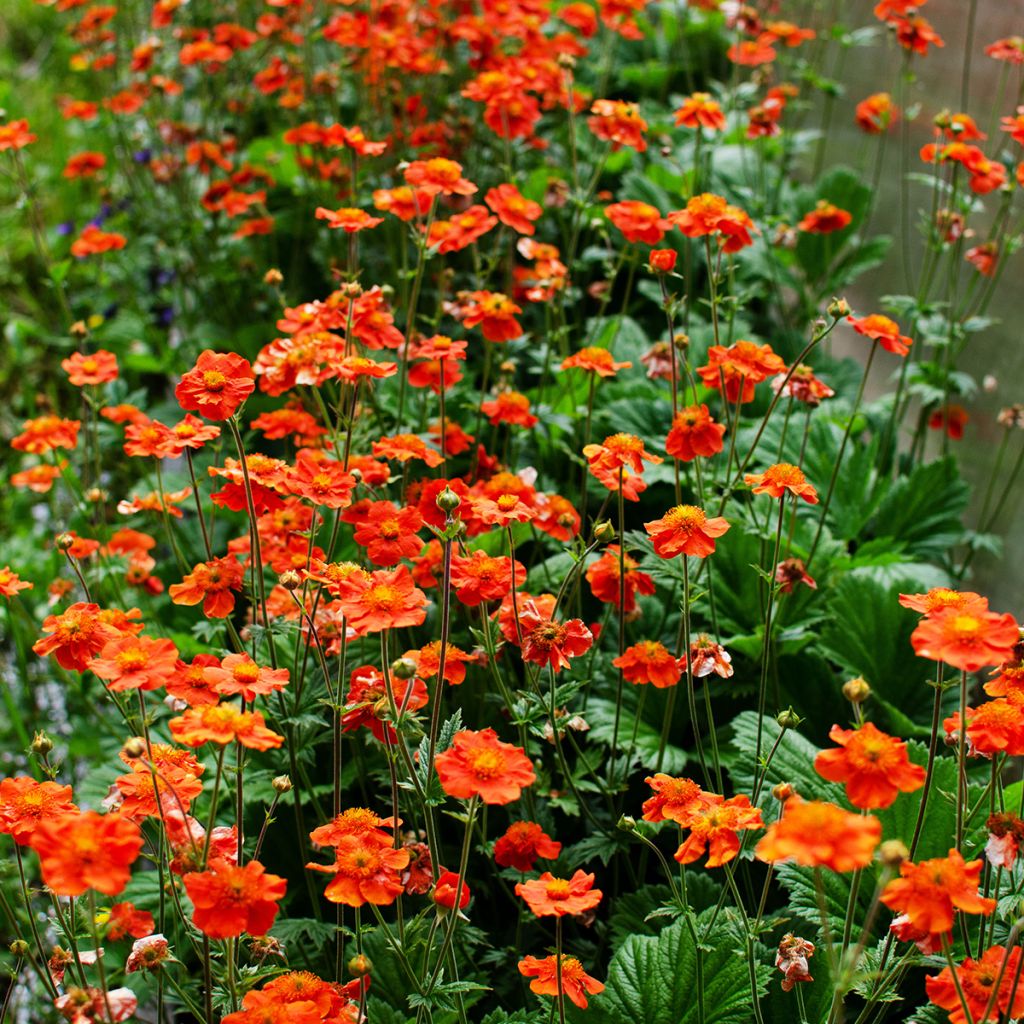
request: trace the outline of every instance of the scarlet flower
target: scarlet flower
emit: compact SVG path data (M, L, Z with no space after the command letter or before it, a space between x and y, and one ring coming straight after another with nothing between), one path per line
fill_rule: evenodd
M970 751L988 756L1001 752L1014 756L1024 755L1024 707L1016 700L997 699L980 704L977 708L966 708L967 729L966 733ZM960 713L956 712L943 722L947 736L960 732L961 727Z
M94 386L109 382L117 378L118 368L116 356L107 350L100 349L91 354L75 353L61 361L61 367L68 375L70 383L79 387L92 385Z
M222 746L234 741L249 749L264 750L280 747L283 742L283 737L266 728L263 715L258 712L241 712L229 703L188 708L180 717L173 719L167 724L174 739L192 748L211 742Z
M526 568L519 562L504 556L489 556L483 551L477 550L471 552L468 557L453 555L451 567L451 584L459 601L468 607L476 607L485 602L502 599L514 589L524 584L526 579Z
M538 879L517 883L515 890L516 895L521 896L536 916L563 916L580 914L592 909L600 903L603 895L601 890L593 889L594 875L577 870L570 879L558 879L549 872L543 873Z
M354 541L365 547L369 559L374 565L393 566L403 558L410 558L419 554L423 544L417 533L423 526L422 517L415 507L397 508L389 501L380 501L371 503L367 516L355 526Z
M470 195L477 191L477 187L462 176L462 166L456 162L449 159L439 157L426 160L413 161L404 169L404 177L407 184L427 195L434 196L438 194L449 195Z
M638 562L628 555L623 556L624 586L620 588L619 545L609 545L598 559L589 566L586 572L586 578L595 597L603 603L609 603L618 609L620 601L620 590L624 591L626 613L631 614L636 611L636 593L652 596L655 592L655 582L648 574L638 571Z
M116 941L128 935L138 939L147 937L153 933L155 923L153 916L148 912L140 910L130 901L116 903L111 907L109 917L106 923L106 934L108 939Z
M931 615L937 612L952 608L957 609L964 608L977 602L985 603L985 599L973 592L960 592L942 587L936 587L923 594L899 594L899 603L902 607L917 611L924 615Z
M494 855L496 863L503 867L510 867L522 872L532 871L537 858L556 859L561 852L562 844L551 839L537 823L529 821L519 821L511 824L494 845Z
M119 814L102 815L91 811L64 814L40 820L31 839L31 845L38 855L44 883L56 894L62 896L78 896L90 888L108 895L116 895L124 889L130 877L131 867L145 843L138 825Z
M923 56L927 56L929 44L938 48L944 47L945 43L925 18L918 16L894 19L890 23L895 25L897 42L905 49Z
M968 957L956 969L956 982L950 967L946 967L936 976L930 976L925 979L926 993L934 1005L948 1011L951 1024L967 1024L968 1020L964 1013L961 992L973 1022L1017 1019L1024 1013L1024 991L1018 983L1021 952L1020 946L1008 950L999 944L987 949L978 960Z
M834 725L829 734L831 740L839 744L839 748L820 751L815 760L815 769L827 780L846 784L847 797L854 806L868 809L889 807L900 792L912 792L924 785L925 769L910 762L904 741L881 732L871 722L866 722L857 730L846 730Z
M797 230L811 234L827 234L842 230L850 225L852 221L852 214L825 200L818 200L814 209L806 214L797 225Z
M403 221L407 222L424 215L429 211L433 195L421 189L414 190L408 186L400 186L393 189L382 189L374 191L372 197L374 207L379 210L391 213Z
M264 696L282 689L287 685L290 671L286 668L274 669L259 665L245 652L227 655L221 663L206 667L203 671L204 679L215 692L224 696L241 695L243 702L254 702L257 696Z
M535 518L537 512L516 493L498 493L493 499L489 497L480 497L471 499L472 514L479 523L487 525L505 527L515 522L525 522Z
M17 573L11 570L9 566L5 566L0 571L0 596L8 598L15 597L20 591L28 589L33 589L34 585L32 582L22 580Z
M72 255L77 258L84 258L91 255L102 254L111 251L123 249L127 240L124 236L116 232L106 232L89 223L83 230L80 236L73 242L70 250Z
M690 834L679 847L674 855L675 860L682 864L694 863L707 849L709 854L706 864L708 868L719 867L734 859L739 852L740 846L739 831L760 829L764 827L760 808L752 807L747 796L739 795L727 800L718 797L688 818L686 827L690 829Z
M397 735L392 725L387 720L390 716L390 703L387 698L387 679L372 666L367 665L354 670L350 678L350 687L342 720L343 731L351 731L362 726L367 726L378 741L392 744L397 742ZM428 695L425 683L416 677L406 680L391 678L392 692L396 706L410 713L425 707L428 702Z
M890 94L882 92L871 95L856 105L855 112L855 118L859 128L869 134L880 134L888 129L895 121L899 114L899 110L893 103Z
M535 232L534 222L539 219L543 211L541 205L524 197L514 185L506 183L489 190L485 197L486 204L498 217L501 222L522 235L532 236Z
M168 426L153 420L147 419L141 422L128 424L125 429L125 442L123 449L127 455L134 457L151 457L159 459L176 458L182 453L183 447L177 435Z
M81 672L87 668L90 660L109 642L119 637L119 631L102 620L100 606L90 603L74 603L62 614L49 616L43 621L42 629L51 634L38 640L33 646L34 653L43 656L54 655L60 667Z
M440 663L441 644L439 640L429 643L418 650L406 651L404 657L413 660L417 666L417 674L427 679L437 675L441 668ZM452 685L460 685L466 678L466 663L474 660L472 656L449 643L445 649L444 668L443 679Z
M153 690L165 685L177 672L178 650L170 639L156 639L139 635L119 637L106 643L97 656L88 663L88 667L93 673L106 681L107 688L112 692L122 692L136 689L145 691Z
M759 474L746 474L743 481L751 486L754 494L766 494L775 499L783 498L787 492L797 497L801 497L810 504L817 504L819 499L816 490L807 480L803 472L799 467L786 463L778 463Z
M605 986L594 978L586 974L582 965L577 958L563 954L561 958L561 990L579 1009L586 1009L588 1005L587 995L593 995L602 992ZM530 985L531 991L539 995L559 996L559 968L556 956L552 955L542 959L531 956L527 956L517 964L522 976L534 978Z
M159 817L172 810L184 813L188 811L192 800L202 792L202 782L190 772L169 764L156 765L156 777L147 764L136 764L131 773L116 777L113 806L124 816L133 819L146 816Z
M943 430L951 440L962 440L965 427L970 418L968 412L961 406L957 404L948 404L937 409L929 416L928 423L929 428L935 430Z
M642 439L633 434L617 433L607 437L599 444L589 444L584 447L583 454L595 476L605 482L604 477L616 476L620 467L627 467L637 474L641 474L644 470L643 461L658 464L663 461L660 457L647 452ZM611 489L618 489L617 478Z
M769 863L792 859L802 866L825 867L837 872L846 872L865 867L870 863L881 836L881 822L873 816L854 814L827 802L804 801L794 795L784 805L782 817L770 826L755 848L755 857Z
M863 318L857 318L851 315L846 318L853 326L855 331L873 340L878 341L885 350L900 356L906 356L909 351L909 346L913 343L911 337L900 335L898 324L886 316L878 314L872 314Z
M915 864L908 860L900 865L900 877L889 882L880 896L880 901L890 908L905 915L911 927L931 935L942 936L952 930L955 908L965 913L987 915L995 909L996 900L983 898L978 892L982 863L980 859L966 863L958 850L951 849L947 857L928 860Z
M12 449L32 454L44 454L57 448L74 449L77 444L78 435L81 424L79 420L69 420L54 416L45 416L24 422L22 432L11 440Z
M684 99L681 107L675 111L675 125L693 129L703 129L713 132L726 130L726 118L718 102L712 98L710 94L705 92L696 92Z
M471 897L469 888L464 880L460 883L458 874L450 871L444 871L439 876L434 886L432 898L436 904L451 910L455 908L456 902L456 894L459 893L458 904L459 911L467 907Z
M205 349L200 355L194 367L184 375L175 390L175 395L184 411L195 411L207 419L224 420L233 415L252 393L255 387L255 375L248 360L234 353L219 353Z
M689 505L678 505L666 512L662 518L644 524L645 529L652 539L655 553L663 558L670 558L681 554L704 558L715 551L715 539L723 535L731 525L722 517L707 518L706 513L698 507Z
M701 404L687 407L679 411L674 419L666 440L666 451L668 455L683 461L692 461L698 457L711 457L723 449L724 424L715 423L706 405Z
M997 40L985 48L985 53L994 59L1007 62L1011 64L1024 64L1024 36L1012 36Z
M541 666L550 665L555 672L570 666L570 658L578 657L590 649L593 643L593 635L580 619L573 619L561 624L542 612L534 602L527 600L520 611L520 625L522 632L522 656L524 661L536 663Z
M19 150L36 141L38 136L29 131L29 123L27 119L18 119L0 125L0 152L11 150Z
M444 460L443 456L434 449L428 447L422 439L412 434L400 434L389 437L385 437L373 442L372 449L373 455L382 457L386 459L399 461L403 463L414 459L421 460L429 467L433 468L441 464Z
M676 264L678 255L676 251L672 249L653 249L649 256L649 262L652 269L659 273L669 273L674 269Z
M329 229L340 229L350 234L373 228L383 222L384 218L374 217L363 210L354 208L344 208L333 210L322 207L317 207L315 213L316 219L327 220Z
M463 730L456 733L450 748L436 755L435 765L442 788L448 795L461 800L477 796L486 804L508 804L519 798L522 789L537 780L532 765L522 748L500 741L492 728L480 731Z
M71 799L72 787L50 781L38 782L27 775L0 779L0 834L9 834L18 845L30 845L34 834L42 822L78 811Z
M188 412L183 419L174 425L171 429L182 449L200 450L207 441L215 439L220 436L221 429L211 424L207 424Z
M666 688L676 685L681 677L682 667L680 660L670 653L660 642L647 640L640 642L627 648L622 655L613 660L612 665L622 669L624 678L634 684L651 684L657 688Z
M319 846L336 847L341 838L346 836L357 837L384 847L393 846L394 837L383 831L384 828L392 829L396 828L394 818L381 818L371 810L357 807L347 809L339 814L329 823L319 827L310 833L310 840Z
M591 116L588 120L588 126L595 136L612 144L613 151L625 146L632 148L641 153L646 151L647 145L643 135L648 126L646 121L640 116L638 104L619 100L597 99L591 106Z
M772 382L772 389L811 407L817 407L823 399L833 397L835 393L833 389L818 378L811 367L804 365L797 365L787 374L780 374Z
M401 565L395 570L379 570L371 573L368 581L351 593L343 593L340 599L341 606L350 627L361 633L373 633L388 629L419 625L426 619L426 595L415 586L408 569Z
M767 33L763 33L755 39L742 39L728 48L726 55L728 59L739 66L756 67L774 61L777 55L772 43L775 37Z
M644 780L652 789L655 794L643 803L643 820L657 823L667 820L673 821L685 827L709 803L711 795L703 792L699 785L691 779L683 777L672 777L664 773L659 773Z
M629 200L607 206L605 210L606 216L623 234L629 242L640 242L655 245L661 241L666 230L671 226L655 207L641 201Z
M495 227L499 219L491 215L485 206L477 204L462 212L454 214L449 220L436 220L431 224L427 239L428 247L435 248L440 253L458 252L466 248Z
M465 306L462 321L465 327L470 328L479 325L485 339L494 342L505 342L520 337L524 331L515 316L523 310L502 293L486 291L476 291L471 293Z
M1010 613L1000 614L988 611L987 602L983 600L933 612L919 623L910 638L917 656L943 662L963 671L972 672L986 666L997 666L1011 657L1021 634L1014 618Z
M183 882L194 907L193 924L209 938L220 939L235 937L245 932L254 936L264 936L271 928L278 912L278 903L285 895L287 883L284 878L267 873L263 865L253 860L241 867L214 859L206 871L188 873L183 876Z
M391 905L404 889L398 873L409 864L410 851L382 845L374 840L358 835L340 835L334 845L335 857L334 863L328 866L311 863L305 866L310 869L334 875L323 894L331 902L359 908L367 903L379 906Z
M685 210L669 212L666 219L682 231L685 236L694 238L717 234L724 253L734 253L752 244L751 231L757 231L750 217L745 211L728 203L723 197L710 193L704 193L689 199Z
M231 555L197 564L180 584L173 584L167 589L173 604L194 605L202 603L204 615L210 618L224 618L231 614L236 603L232 591L241 591L244 578L244 567Z
M813 590L817 588L817 583L806 571L805 563L800 559L794 557L781 560L776 568L775 581L779 586L780 593L787 594L792 593L797 584L802 584Z

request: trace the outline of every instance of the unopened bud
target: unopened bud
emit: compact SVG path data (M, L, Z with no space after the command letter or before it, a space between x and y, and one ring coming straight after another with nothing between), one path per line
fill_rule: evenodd
M31 749L34 754L45 757L52 751L54 745L52 739L43 732L38 730L34 736L31 745Z
M882 863L887 866L893 868L897 868L910 857L909 850L903 842L897 839L884 841L879 847L879 857Z
M860 704L867 700L871 693L871 688L867 681L860 677L856 677L849 680L843 684L842 691L845 698L853 704Z
M88 328L85 322L80 319L72 324L68 331L72 337L79 339L85 338L89 332Z
M22 939L17 939L10 943L9 950L12 955L20 959L28 956L30 949L28 942Z
M283 282L284 278L282 272L276 268L271 268L266 271L263 279L265 284L270 285L277 285Z
M791 707L786 710L781 712L776 716L776 720L779 726L784 729L797 729L803 720Z
M597 524L594 529L594 536L596 540L607 543L614 539L616 535L615 529L610 521L606 520Z
M357 468L353 468L348 471L350 475L357 485L363 481L363 474L361 470Z
M627 815L622 815L617 823L617 828L626 832L632 832L636 831L637 825L636 819L634 817Z
M350 959L347 966L350 973L356 977L363 977L371 973L373 967L372 962L365 954L358 954Z
M146 753L147 747L146 740L142 737L136 736L128 739L124 744L122 748L122 752L126 758L133 759L141 758Z
M779 783L773 787L771 792L774 799L780 803L784 803L792 797L796 795L796 791L794 787L791 783Z
M108 492L101 488L97 487L92 487L85 491L84 496L85 500L92 504L99 504L108 499Z
M342 296L354 299L362 295L363 291L362 286L357 282L346 282L341 284L338 290Z
M417 663L411 659L402 657L392 662L390 667L392 676L400 680L407 680L411 679L415 676L417 669Z
M451 514L461 506L461 500L457 493L447 486L437 495L436 504L439 509L447 514Z
M300 588L302 584L302 579L299 573L294 570L286 570L280 574L279 579L280 585L289 591L294 591Z
M834 297L827 308L827 313L835 320L839 320L851 314L851 307L845 298Z
M283 794L289 792L293 789L293 784L289 775L284 774L279 776L274 777L272 781L272 786L275 792L279 794Z
M673 337L672 342L677 351L686 352L690 344L690 338L688 334L680 332L675 334Z
M576 66L576 59L570 54L562 52L558 55L557 62L562 69L571 70Z
M55 536L55 547L59 550L65 552L69 551L73 546L75 542L75 538L69 533L65 532Z

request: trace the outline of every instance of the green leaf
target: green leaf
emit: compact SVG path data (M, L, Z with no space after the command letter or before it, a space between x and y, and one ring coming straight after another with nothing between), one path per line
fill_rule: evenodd
M573 1013L573 1019L591 1024L621 1024L626 1021L641 1021L645 1024L696 1024L701 1018L705 1024L748 1024L751 1018L751 994L746 958L733 937L720 928L699 953L692 929L700 935L710 911L694 921L680 920L665 928L656 936L633 935L623 943L610 961L604 992L594 996L586 1015ZM756 979L759 994L765 993L770 969L761 963L757 968ZM703 987L703 1017L695 994ZM701 958L702 986L698 985L698 954Z
M659 770L671 775L679 775L687 763L686 751L667 743L664 748L660 768L658 767L661 738L660 728L656 728L643 720L637 721L631 711L624 708L621 712L617 740L614 748L616 753L623 753L629 748L635 727L636 741L633 750L633 760L640 763L644 768ZM611 701L600 698L591 698L588 704L586 717L591 726L588 735L591 740L612 747L614 738L615 705Z

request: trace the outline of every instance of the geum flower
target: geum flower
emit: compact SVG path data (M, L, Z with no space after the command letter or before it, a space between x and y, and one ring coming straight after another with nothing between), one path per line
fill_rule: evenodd
M194 605L202 603L204 616L211 618L224 618L231 614L235 605L234 591L241 591L243 583L245 570L234 556L230 555L197 564L190 573L186 574L181 583L171 585L167 591L173 603L183 605Z
M755 855L759 860L770 863L792 859L802 866L825 867L838 872L846 872L869 866L881 837L881 822L873 816L854 814L828 802L804 801L795 795L785 802L782 817L770 826L755 848Z
M746 474L743 481L751 486L754 494L767 494L774 499L782 498L788 493L796 497L800 497L810 504L817 504L819 500L816 490L807 480L802 470L798 467L788 463L778 463L758 474Z
M72 787L50 781L38 782L29 776L18 776L0 779L0 834L9 834L18 845L29 845L36 830L43 822L79 810L72 801Z
M684 461L692 461L698 457L710 457L722 451L725 426L714 421L706 405L700 404L681 409L676 415L666 440L666 452L669 456Z
M500 741L493 729L488 728L481 731L461 730L454 735L451 747L436 756L435 767L443 790L450 796L461 799L477 797L486 804L508 804L519 798L522 789L533 784L536 778L532 764L522 748Z
M399 874L409 863L410 851L382 845L374 839L361 835L348 834L339 836L334 844L335 861L330 865L307 863L306 868L334 875L323 894L331 902L359 908L367 903L379 906L390 905L404 890Z
M264 750L280 747L284 740L282 736L266 728L263 715L258 712L241 712L231 704L222 703L188 708L180 717L172 719L168 724L172 736L179 742L191 747L197 747L211 742L222 746L235 741L249 749Z
M349 626L361 634L380 632L384 630L422 624L426 617L426 595L415 586L409 571L403 564L394 570L379 570L371 573L369 578L341 595L339 601Z
M957 607L952 607L931 613L918 624L911 636L911 643L918 656L945 663L966 672L973 672L985 666L997 666L1010 659L1021 634L1014 618L1010 613L1000 614L988 611L987 601L980 599Z
M660 519L643 524L645 529L652 539L655 553L664 559L682 555L704 558L715 551L715 539L725 534L731 525L722 517L713 517L709 519L703 509L689 505L678 505L671 509Z
M698 784L689 778L681 777L673 777L663 773L659 773L645 779L645 783L652 788L654 795L644 802L642 809L643 820L656 823L669 820L684 826L712 802L713 795L704 792Z
M854 806L864 809L885 808L893 803L900 792L912 792L924 786L925 769L910 762L905 742L880 731L871 722L866 722L859 729L847 730L834 725L828 736L840 747L819 752L814 763L815 768L822 777L830 781L845 784L847 797Z
M118 814L101 815L93 811L67 813L40 821L31 838L31 845L39 857L43 881L50 890L60 896L79 896L89 888L108 895L116 895L124 889L130 877L131 867L145 843L139 826L129 819Z
M557 878L549 872L542 873L538 879L516 883L515 894L523 898L535 916L564 916L581 914L596 907L602 899L603 891L593 888L595 875L577 870L570 879Z
M248 360L234 353L219 353L207 349L200 354L194 367L184 375L174 391L182 409L197 412L206 419L223 420L233 415L252 393L255 387L255 375Z
M677 658L658 641L645 640L626 648L622 655L613 660L613 666L622 669L624 678L629 682L636 684L651 684L657 688L667 688L675 685L679 682L685 662Z
M582 965L577 958L565 954L561 956L560 972L555 954L542 959L527 955L518 965L521 975L535 979L530 984L531 991L539 995L559 996L558 978L561 974L561 990L579 1009L586 1009L588 1005L587 995L593 995L602 992L605 986L594 978L586 974Z
M534 601L527 601L520 612L519 623L522 633L522 660L544 666L549 664L554 672L570 667L570 659L586 653L593 645L593 635L579 618L560 623L541 612Z
M561 852L562 844L551 839L537 823L529 821L520 821L512 823L496 842L494 848L495 861L500 866L513 868L521 872L532 871L537 858L556 859Z
M52 654L61 667L70 670L81 671L87 668L91 659L99 653L107 643L120 638L120 632L101 618L101 609L95 603L74 603L61 614L48 616L42 624L42 629L51 634L36 641L32 649L34 653L44 656Z
M264 936L272 926L279 910L278 903L285 895L287 884L286 879L266 872L264 866L256 861L249 861L244 867L213 860L206 871L184 874L183 881L188 895L193 904L193 924L211 939L224 939L238 936L244 932L254 936Z
M1024 1014L1024 986L1019 985L1021 949L1018 945L1009 950L1000 945L989 947L977 960L969 957L956 967L956 981L949 966L945 967L938 976L929 976L924 980L929 1001L948 1012L951 1024L969 1024L961 999L961 992L973 1024L1018 1019Z
M727 800L709 795L705 799L712 801L689 817L685 826L690 829L690 834L679 847L674 855L675 860L682 864L693 863L707 850L709 854L706 863L707 868L719 867L735 858L740 848L739 831L760 829L764 827L760 808L752 807L747 796L741 794Z

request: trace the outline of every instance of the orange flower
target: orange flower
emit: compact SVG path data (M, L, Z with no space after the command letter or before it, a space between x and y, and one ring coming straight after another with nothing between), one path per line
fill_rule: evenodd
M704 385L710 389L721 391L723 379L725 399L730 403L747 403L755 398L755 386L772 376L786 371L785 362L773 351L770 345L760 345L742 338L729 347L713 346L708 350L708 366L699 367L697 371Z
M660 642L647 640L640 642L626 649L622 655L613 660L612 664L616 667L621 668L625 679L634 684L651 684L658 688L667 688L676 685L681 677L682 667L679 660L666 649Z
M630 469L633 473L640 474L644 471L643 461L658 464L663 461L660 457L647 452L642 439L635 435L626 433L617 433L607 437L599 444L589 444L584 447L583 454L595 476L605 484L607 478L614 478L615 482L609 489L618 490L617 474L619 469L623 467Z
M956 969L957 982L948 966L937 975L925 978L926 991L931 1003L948 1011L951 1024L968 1024L960 997L961 991L972 1021L981 1024L992 1021L1016 1019L1024 1015L1024 986L1019 985L1021 949L1018 945L1009 951L1000 945L989 947L979 959L966 958Z
M310 840L319 846L335 847L344 836L354 837L386 847L393 846L393 836L383 831L384 828L395 829L395 823L393 818L381 818L367 808L347 808L329 823L319 827L310 833Z
M248 360L234 353L219 353L205 349L199 356L195 366L183 376L175 391L175 395L183 410L197 412L206 419L223 420L233 415L252 393L255 387L255 375Z
M757 231L748 214L738 207L729 204L723 197L710 193L704 193L689 199L685 210L669 212L666 219L690 238L718 235L724 253L734 253L752 244L751 231Z
M84 258L91 255L102 254L110 251L124 249L127 240L124 235L114 232L106 232L91 224L86 226L79 237L73 243L70 250L72 255L77 258Z
M415 586L409 571L403 564L394 570L379 570L371 573L369 579L352 591L343 593L340 598L341 608L348 620L348 625L362 634L380 632L384 630L419 625L425 620L427 599L425 594Z
M361 835L347 834L338 837L334 844L335 862L328 866L311 863L305 866L310 869L335 875L323 894L331 902L359 908L367 903L379 906L390 905L404 891L399 872L409 864L410 854L407 849L397 849Z
M52 635L39 639L33 646L34 653L44 656L53 654L61 667L69 670L84 671L88 666L90 661L108 642L118 639L120 632L101 618L101 611L98 605L90 603L74 603L63 614L47 616L41 628Z
M274 669L258 665L247 653L235 653L226 656L221 663L206 667L203 671L204 681L216 692L224 696L241 695L243 702L254 702L257 696L264 696L283 689L289 681L289 672L288 668Z
M857 318L851 315L847 317L847 321L853 325L855 331L873 340L878 341L885 350L900 356L906 356L912 343L912 338L899 334L899 325L886 316L878 314L872 314L863 318Z
M29 123L27 119L18 119L0 125L0 152L11 150L19 150L36 141L38 136L29 131Z
M264 750L280 747L283 742L283 737L266 728L263 715L258 712L241 712L229 703L188 708L180 717L172 719L168 724L171 733L177 741L191 747L197 747L209 742L224 745L234 741L249 749Z
M839 748L821 751L815 759L815 769L828 781L846 784L847 797L854 806L866 809L888 807L894 802L899 792L914 792L924 784L925 770L909 761L905 742L880 731L871 722L866 722L857 730L846 730L834 725L829 734L830 739L839 744Z
M581 914L596 907L601 901L603 894L601 890L593 889L594 875L577 870L570 879L558 879L549 872L542 873L538 879L517 883L514 893L523 898L535 916L567 916Z
M407 186L400 186L393 189L382 189L374 191L372 197L374 207L379 210L391 213L400 219L407 222L425 214L429 211L432 200L433 194L421 189L415 190Z
M471 293L465 306L462 321L465 327L470 328L479 325L485 339L495 342L505 342L520 337L524 331L515 316L523 310L502 293L486 291L476 291Z
M33 589L34 585L32 582L22 580L17 573L11 570L9 566L5 566L0 571L0 596L8 598L15 597L20 591L28 589Z
M306 449L297 454L295 466L288 471L286 482L288 490L318 506L337 509L345 507L350 504L355 481L340 462L324 457L315 456Z
M970 418L969 413L959 404L949 404L941 407L933 412L928 418L928 428L935 430L943 430L951 440L962 440L964 433L964 429Z
M746 474L743 481L751 486L754 494L767 494L776 499L784 497L787 492L797 497L801 497L810 504L817 504L819 499L815 488L807 482L805 475L800 468L787 463L778 463L759 474Z
M171 585L167 591L173 603L183 605L194 605L202 603L204 615L210 618L224 618L231 614L235 605L235 599L231 592L241 590L244 578L244 567L231 555L195 565L191 573L186 575L181 583Z
M985 602L979 594L972 592L959 592L943 587L936 587L923 594L899 594L899 604L903 607L908 608L929 616L936 612L951 608L963 608L975 602Z
M806 214L797 225L797 230L811 234L827 234L842 230L850 225L852 221L852 214L825 200L818 200L814 209Z
M623 146L631 147L641 153L646 151L647 145L643 135L648 126L645 120L640 116L638 104L619 100L597 99L591 106L591 116L588 120L588 126L595 136L612 144L612 149L617 150Z
M561 958L561 991L579 1008L586 1009L588 1005L587 995L593 995L602 992L605 986L594 978L586 974L582 965L577 958L563 954ZM541 959L528 955L518 963L519 972L525 977L535 978L530 984L531 991L539 995L559 996L559 971L556 955Z
M15 450L35 454L43 454L57 448L74 449L77 444L78 435L81 424L78 420L63 419L56 416L44 416L24 422L22 433L12 438L11 447Z
M536 779L532 764L522 749L512 744L501 742L492 728L480 731L464 730L455 733L451 748L436 755L435 765L442 788L448 795L461 800L477 796L486 804L508 804L519 798L522 789L532 784Z
M38 782L27 775L0 779L0 834L9 834L20 845L30 845L34 834L41 822L79 810L71 800L72 788L50 781Z
M107 688L113 692L123 692L130 689L151 690L164 686L177 674L178 650L170 639L156 639L138 635L117 638L106 643L97 656L89 662L88 667L93 673L106 681Z
M726 126L726 119L718 102L705 92L697 92L685 98L682 105L675 113L675 125L694 129L703 129L714 132L724 130Z
M415 459L424 461L428 467L433 468L441 464L444 460L440 453L433 449L428 447L422 439L412 434L401 434L388 437L383 437L372 443L372 455L403 462Z
M978 892L982 860L965 861L958 850L951 849L947 858L936 858L916 864L905 860L900 867L900 877L889 882L880 896L881 903L906 916L908 924L913 928L930 935L946 935L952 930L955 908L965 913L987 915L995 909L996 900L983 898Z
M593 635L580 619L573 619L561 624L542 612L534 601L528 600L520 610L520 625L522 633L522 656L524 661L536 663L541 666L550 665L553 671L557 672L570 666L570 659L586 653L593 644Z
M538 417L532 414L530 410L530 401L528 396L515 391L500 391L494 399L481 402L480 410L492 425L496 426L503 423L527 428L531 428L539 422Z
M489 190L485 197L486 204L498 217L500 221L520 234L531 236L536 232L533 222L541 217L543 210L539 204L528 199L521 194L515 185L506 183Z
M662 239L666 230L671 226L668 221L664 219L656 208L646 203L634 200L628 200L608 206L605 210L606 217L623 233L628 242L641 242L652 245L658 244Z
M265 872L264 866L257 861L250 861L243 867L230 864L222 860L213 860L206 871L188 873L183 876L183 882L194 907L193 920L195 926L212 940L235 937L245 932L254 936L264 936L271 928L278 912L278 902L285 894L287 883L284 878Z
M104 154L92 151L84 151L71 155L68 159L62 173L63 177L68 179L87 178L94 177L105 167L107 162Z
M735 858L740 848L739 831L760 829L764 827L760 808L751 807L749 799L743 794L727 800L718 797L688 819L686 827L692 832L679 847L674 856L675 860L683 865L694 862L708 850L709 854L706 864L708 868L719 867Z
M316 219L327 220L329 229L341 229L350 234L373 228L383 222L384 218L374 217L363 210L354 208L343 208L336 210L332 210L322 207L317 207L315 213Z
M106 935L108 939L116 941L128 935L134 938L145 938L153 933L155 924L153 916L148 912L137 909L133 903L126 901L112 905L106 927Z
M706 405L701 404L687 407L679 411L674 419L666 440L666 451L668 455L683 461L692 461L698 457L711 457L723 449L723 438L726 427L713 420Z
M519 821L511 824L506 831L496 842L494 848L494 855L496 863L501 866L514 868L521 872L532 871L537 858L554 859L558 857L562 848L562 844L551 839L543 830L539 824L529 821Z
M652 539L655 553L664 558L670 558L681 554L698 557L706 557L715 551L715 539L723 535L731 525L722 517L707 518L706 513L698 507L689 505L678 505L668 511L662 518L644 524L645 529Z
M1024 754L1024 711L1015 694L1013 700L999 699L983 703L976 708L966 708L967 727L966 733L970 751L988 756L1002 751L1014 757ZM949 737L961 730L960 715L958 711L944 721L945 732Z
M802 866L825 867L838 872L846 872L865 867L870 863L881 836L881 822L873 816L853 814L827 802L805 801L795 796L786 801L781 819L771 825L755 849L755 857L769 863L792 859Z
M855 112L855 118L858 126L865 132L869 134L880 134L887 130L895 121L899 114L899 110L892 101L890 94L882 92L871 95L856 105Z
M70 383L76 386L99 385L118 378L118 368L116 356L107 350L100 349L89 355L76 352L61 362L62 369L68 374Z
M1021 634L1014 618L1010 613L1000 614L989 611L985 599L933 612L920 622L911 635L911 642L917 655L932 660L941 661L963 671L972 672L986 666L997 666L1011 658Z
M417 674L425 679L433 678L440 670L440 660L441 646L439 640L429 643L418 650L406 651L404 656L417 664ZM445 651L443 680L453 685L460 685L466 678L466 663L474 660L473 656L463 651L451 644L447 644Z
M480 550L470 552L469 558L453 555L451 569L451 584L459 601L468 607L476 607L485 602L504 598L513 589L523 585L526 579L526 568L518 561L514 562L507 556L491 556Z
M645 779L645 783L653 789L654 795L643 803L643 819L655 823L670 820L686 827L709 803L712 795L704 793L698 784L689 778L681 777L672 777L663 773L659 773Z
M397 735L392 725L386 719L390 717L390 709L387 697L387 679L371 665L356 668L351 674L349 691L346 700L346 709L342 717L342 729L347 732L366 725L378 741L392 744L397 742ZM410 713L425 707L428 702L428 694L425 683L420 679L414 677L407 680L391 679L393 697L397 706Z
M40 821L30 843L40 858L40 867L44 883L58 896L77 896L91 888L108 895L116 895L124 889L130 877L131 867L145 843L138 825L119 814L101 815L92 811L66 814Z
M623 556L624 586L620 586L620 549L618 545L609 545L598 559L586 569L586 578L596 599L604 603L609 603L618 609L621 595L625 598L625 613L630 614L636 611L636 594L653 595L656 588L653 580L648 574L638 571L638 562L628 555Z
M454 161L439 157L426 160L413 161L404 169L404 177L407 184L429 196L444 195L470 195L477 191L477 186L462 177L462 166Z
M403 558L412 558L420 553L423 542L416 533L423 527L422 517L415 507L396 508L390 501L378 501L371 504L365 518L355 526L354 541L365 547L368 559L376 566L393 566Z

